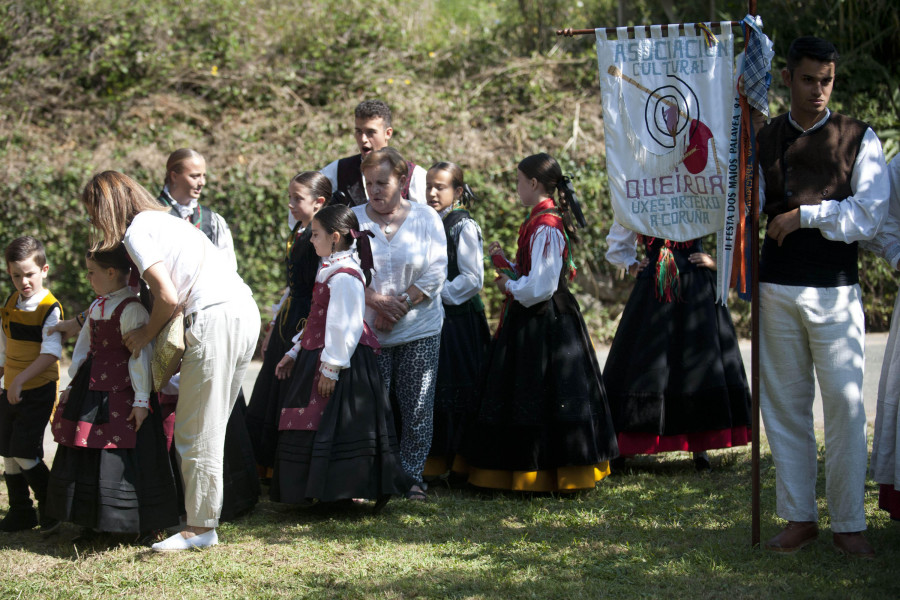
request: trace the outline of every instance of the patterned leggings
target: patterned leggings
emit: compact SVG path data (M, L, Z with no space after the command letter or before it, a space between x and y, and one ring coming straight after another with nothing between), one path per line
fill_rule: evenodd
M376 359L389 395L392 386L399 404L402 424L400 434L401 463L405 472L421 483L425 462L430 448L433 431L433 406L441 336L439 334L397 346L382 348Z

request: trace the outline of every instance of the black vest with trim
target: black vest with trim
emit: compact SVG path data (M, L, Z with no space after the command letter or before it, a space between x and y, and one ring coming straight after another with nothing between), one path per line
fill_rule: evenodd
M198 203L197 208L189 219L183 219L178 211L174 206L172 200L167 196L165 192L161 192L157 199L161 204L170 208L170 213L177 218L185 220L201 230L214 245L218 245L218 231L214 228L212 219L213 211L207 207L203 206Z
M364 188L361 170L362 155L358 154L340 159L337 166L337 188L334 192L342 192L350 199L346 206L353 207L367 203L367 196ZM415 166L413 162L407 160L408 170L407 177L404 187L400 192L403 199L409 199L409 190Z
M472 219L470 213L463 209L452 210L443 218L443 222L447 243L447 253L448 259L447 272L447 282L451 281L460 275L458 263L458 234L453 237L452 232L455 226L467 219ZM459 306L444 304L445 313L449 315L464 313L473 310L477 312L484 312L484 306L479 294L477 294Z
M811 131L801 132L791 124L786 113L776 118L758 133L759 162L765 181L765 212L770 219L804 205L818 205L824 200L841 201L852 195L851 180L856 159L868 125L860 121L832 112L823 126ZM787 235L780 246L767 234L762 247L760 263L760 282L812 287L832 287L858 284L858 244L825 239L818 228L801 228Z

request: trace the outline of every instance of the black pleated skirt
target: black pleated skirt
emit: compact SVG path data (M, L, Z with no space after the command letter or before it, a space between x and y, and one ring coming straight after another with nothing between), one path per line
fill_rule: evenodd
M490 340L490 332L483 309L478 311L468 302L458 306L445 306L445 318L441 334L439 364L434 402L434 427L431 448L429 452L429 461L426 465L426 475L430 475L429 466L440 464L442 473L453 463L453 459L460 446L465 422L471 418L478 405L479 381Z
M359 345L352 357L350 367L341 371L339 380L325 408L317 431L283 430L279 432L275 464L270 494L272 501L297 504L316 500L326 502L354 498L377 499L383 496L404 494L413 483L401 468L399 448L391 409L373 351L370 347ZM318 360L319 352L302 350L295 364L284 408L302 408L308 405Z
M282 323L281 313L276 319L276 327L271 336L246 412L246 425L252 444L256 463L262 467L271 468L274 463L277 440L278 424L282 399L286 393L286 386L289 380L280 380L275 375L275 368L286 352L293 345L291 339L297 332L298 322L309 313L310 303L308 297L305 301L293 300Z
M47 494L47 512L53 518L110 533L139 533L178 525L180 509L174 476L168 457L159 406L154 396L151 400L151 412L137 432L135 447L130 449L73 448L59 444L51 470ZM89 404L102 404L102 398L91 398ZM88 394L103 395L105 392L87 391Z
M662 302L655 297L653 277L643 276L638 278L624 311L604 369L604 380L616 429L625 454L628 434L637 439L644 434L666 437L700 433L705 442L693 435L694 451L731 445L729 440L716 445L713 439L746 440L746 432L750 424L750 393L733 324L727 308L715 302L715 283L712 270L686 268L680 275L681 299L671 302ZM715 432L728 432L725 438ZM681 444L672 448L689 449ZM661 448L668 446L663 439Z
M568 289L562 285L550 300L530 307L512 301L491 349L484 372L480 405L472 421L467 423L461 453L469 467L486 470L535 472L558 469L563 467L598 465L617 456L617 445L598 362L577 302Z

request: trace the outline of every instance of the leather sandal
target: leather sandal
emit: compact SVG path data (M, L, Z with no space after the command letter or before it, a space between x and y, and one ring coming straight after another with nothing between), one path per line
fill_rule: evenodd
M766 549L775 552L785 554L793 554L808 545L816 541L818 537L818 527L816 522L801 522L789 521L785 527L778 534L767 541L765 545Z
M864 559L874 559L875 555L875 551L865 538L862 532L851 532L839 533L835 532L833 535L833 544L837 552L850 557Z
M414 484L406 494L406 499L414 501L427 501L427 494L419 484Z

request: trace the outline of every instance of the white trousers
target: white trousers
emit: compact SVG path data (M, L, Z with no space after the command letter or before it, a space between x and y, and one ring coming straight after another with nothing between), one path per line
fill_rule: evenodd
M186 331L186 348L181 368L179 396L174 427L174 442L180 458L184 489L187 526L217 527L222 505L224 445L226 426L239 392L244 374L254 352L260 329L260 315L254 300L250 296L203 309L194 314L192 323Z
M760 283L760 366L761 384L760 409L776 469L777 514L788 521L817 521L816 486L817 454L813 419L814 377L818 378L822 397L825 426L825 446L826 494L833 532L852 532L865 530L864 495L867 457L866 420L862 395L865 333L860 289L858 285L821 288Z

